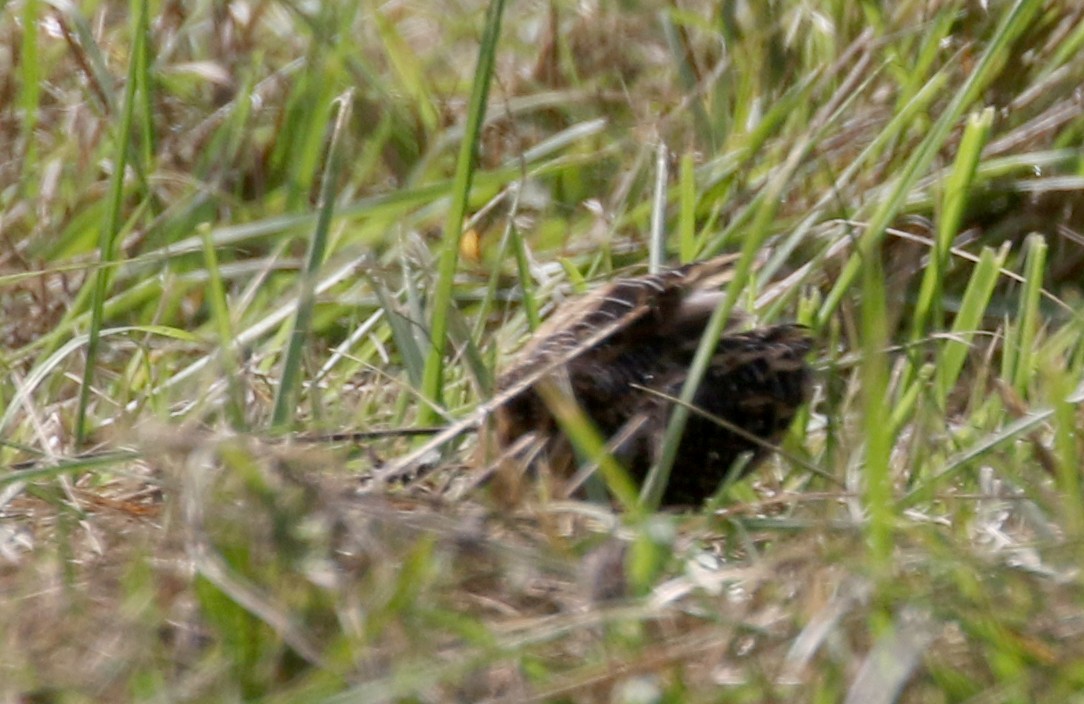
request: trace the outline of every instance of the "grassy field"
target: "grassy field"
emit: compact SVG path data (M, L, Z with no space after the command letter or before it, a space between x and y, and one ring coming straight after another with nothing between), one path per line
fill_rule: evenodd
M527 702L1084 702L1084 409L1084 10L1071 1L965 0L704 2L376 1L0 1L0 400L0 701ZM556 303L612 277L730 251L765 262L738 272L735 301L763 322L801 321L815 336L816 393L774 458L694 511L622 511L606 503L552 500L535 491L511 506L489 490L474 431L435 447L406 434L332 441L328 434L444 427L475 417L499 370Z

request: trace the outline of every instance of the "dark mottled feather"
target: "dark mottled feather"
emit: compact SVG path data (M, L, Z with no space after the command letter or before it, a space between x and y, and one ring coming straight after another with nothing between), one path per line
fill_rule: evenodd
M497 380L501 390L548 376L569 390L606 437L633 430L615 452L640 482L658 455L672 404L666 397L678 397L704 328L719 299L719 288L727 279L735 257L727 256L656 274L617 280L559 308L522 351L517 362ZM697 504L714 491L743 452L753 454L746 471L765 455L763 444L778 442L809 393L810 373L804 359L812 344L801 326L785 325L739 332L735 329L746 319L739 313L731 317L693 404L724 424L696 412L690 417L664 499L667 504ZM496 411L497 441L506 448L529 431L546 439L543 457L554 474L568 477L574 469L574 453L539 396L528 386ZM728 423L763 441L757 442L724 427ZM613 330L598 340L598 330Z

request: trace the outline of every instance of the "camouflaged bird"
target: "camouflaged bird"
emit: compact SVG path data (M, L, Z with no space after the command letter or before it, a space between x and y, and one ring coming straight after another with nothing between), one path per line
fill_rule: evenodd
M640 484L660 455L673 399L679 396L701 336L729 278L737 256L727 255L650 275L619 279L559 307L522 350L514 364L498 378L498 393L511 393L511 398L496 409L496 440L507 455L525 434L540 439L541 449L529 461L538 469L539 462L552 476L569 479L578 464L571 446L536 390L539 383L552 383L571 395L609 441L611 450ZM741 330L749 318L741 312L733 313L692 402L699 411L690 414L663 499L665 505L696 505L712 494L734 469L749 472L781 438L810 392L810 370L804 359L813 345L803 326L787 325ZM750 460L740 467L735 461L748 452Z

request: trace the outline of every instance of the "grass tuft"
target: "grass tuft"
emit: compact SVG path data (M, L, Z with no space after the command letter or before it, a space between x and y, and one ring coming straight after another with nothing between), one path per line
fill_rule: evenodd
M692 0L664 8L577 2L252 3L42 2L0 3L0 529L0 701L254 700L335 702L1071 701L1084 686L1080 427L1084 419L1082 120L1084 9L1040 0L720 3ZM701 508L653 511L668 476L698 470L673 462L687 405L676 403L663 456L645 488L634 485L573 399L554 393L549 403L575 446L591 499L548 496L544 483L486 443L495 381L515 350L569 298L611 279L726 252L745 255L712 325L740 306L756 325L800 321L815 337L815 393L774 456L750 477L721 487ZM710 331L698 349L695 380L716 341Z

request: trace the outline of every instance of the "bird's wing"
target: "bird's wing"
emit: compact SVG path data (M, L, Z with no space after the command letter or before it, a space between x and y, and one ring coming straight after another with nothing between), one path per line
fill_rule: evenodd
M565 364L598 347L600 343L616 335L627 334L634 340L642 323L643 331L650 335L666 334L667 329L678 333L688 327L702 327L722 295L717 289L729 280L738 255L728 254L653 274L619 279L559 306L518 354L515 361L501 376L498 387L505 388L530 376L536 379L555 367Z

